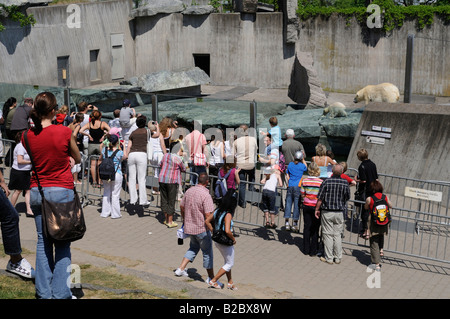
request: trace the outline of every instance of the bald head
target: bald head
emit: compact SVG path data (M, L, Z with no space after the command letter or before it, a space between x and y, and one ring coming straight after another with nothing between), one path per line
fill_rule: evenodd
M343 174L343 166L340 164L335 164L332 169L333 176L334 175L339 176Z

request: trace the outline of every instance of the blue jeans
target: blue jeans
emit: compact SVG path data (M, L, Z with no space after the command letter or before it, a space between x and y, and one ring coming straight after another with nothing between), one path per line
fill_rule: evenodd
M36 270L35 279L36 297L43 299L72 299L72 294L70 288L69 278L71 269L71 260L70 241L55 242L47 238L43 235L42 220L42 213L41 209L42 199L37 187L31 188L30 202L31 208L35 217L35 223L38 236L36 254ZM59 187L45 187L43 189L45 198L50 201L60 203L67 202L73 200L74 194L73 190Z
M6 195L0 187L0 213L1 231L5 254L10 255L18 255L22 253L21 246L19 230L19 216L16 210L12 205L10 201Z
M197 185L198 181L198 175L203 172L207 172L206 167L207 166L196 166L192 164L190 164L191 168L191 172L197 174L191 174L190 179L190 184L193 185Z
M292 203L294 207L292 215L293 215L293 220L298 222L300 214L299 207L300 191L300 187L296 186L289 186L287 189L286 200L284 216L285 219L289 219L291 216Z
M203 267L206 269L213 269L213 250L211 234L208 230L204 232L197 235L190 235L190 244L189 248L184 257L188 259L193 262L198 253L201 248L203 256Z

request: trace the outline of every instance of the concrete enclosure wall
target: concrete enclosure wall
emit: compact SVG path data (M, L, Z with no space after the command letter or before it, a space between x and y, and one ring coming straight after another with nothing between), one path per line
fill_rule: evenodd
M357 158L356 154L359 149L364 148L368 151L369 157L376 165L379 173L416 179L442 181L448 181L450 176L450 128L449 124L450 118L450 107L442 105L423 105L398 103L394 104L382 103L371 103L364 109L348 158L348 167L358 168L360 162ZM391 128L391 138L384 139L384 144L377 144L367 141L362 132L366 131L373 132L373 126Z
M70 86L76 88L84 87L93 84L111 82L112 58L112 49L111 36L123 34L124 64L124 76L131 76L135 73L134 64L134 45L128 20L131 4L127 1L111 1L77 5L80 10L79 15L80 26L71 28L67 23L77 21L71 18L75 12L69 9L67 5L58 5L46 7L37 7L29 8L27 12L35 17L36 23L32 28L23 28L11 22L7 22L7 30L0 32L0 51L1 63L0 82L53 86L58 86L58 78L57 63L58 57L69 57L69 70ZM91 65L90 52L98 49L97 66L98 76L96 80L91 81L90 76Z
M356 92L363 87L370 84L378 84L384 82L394 83L403 93L405 80L407 38L409 34L416 35L414 39L412 92L416 94L427 94L439 96L450 96L450 35L449 28L439 18L435 17L433 25L419 32L416 29L416 21L405 21L404 25L387 36L383 36L375 29L362 29L356 19L352 19L349 27L344 17L332 16L326 20L319 18L302 21L299 30L299 50L312 52L318 74L324 89L340 92Z
M406 22L402 28L385 37L377 37L376 33L363 35L360 27L355 20L348 27L345 18L334 16L326 20L319 18L301 22L298 32L299 40L293 44L287 44L282 13L260 13L254 14L232 13L201 15L165 14L131 19L129 15L132 7L132 0L113 1L79 4L80 28L69 28L67 22L73 13L67 5L28 8L27 12L34 15L37 22L35 26L24 29L14 23L1 19L8 29L0 33L0 82L32 84L58 86L57 57L69 57L70 87L78 88L158 71L188 68L195 66L194 54L209 61L209 73L213 84L275 88L287 88L290 83L290 76L296 51L311 52L319 80L325 90L353 93L365 85L388 81L394 83L403 92L407 34L416 33L412 93L450 96L449 53L450 34L447 27L437 17L433 26L417 33L414 22ZM96 77L92 78L92 54L96 55ZM122 70L116 66L122 62Z
M194 66L194 55L204 55L210 62L210 70L209 74L213 83L219 85L256 86L273 88L280 87L288 87L290 79L290 74L295 54L295 46L284 46L282 29L283 19L282 13L262 13L255 16L236 13L220 14L211 14L207 17L190 16L177 13L172 15L140 18L136 19L136 71L139 75L168 69L173 70Z

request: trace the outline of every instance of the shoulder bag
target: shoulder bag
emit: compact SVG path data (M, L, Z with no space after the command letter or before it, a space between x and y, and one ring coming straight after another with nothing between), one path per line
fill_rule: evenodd
M38 184L38 188L42 198L42 217L43 233L45 237L57 241L75 241L81 239L84 235L86 231L85 221L81 203L77 192L74 186L74 198L71 202L59 203L51 202L44 197L44 193L40 183L27 138L27 130L24 133L24 139L28 154L32 163L34 173Z
M223 229L225 216L228 212L226 211L219 213L219 211L217 211L216 215L214 218L214 222L215 226L214 227L212 236L212 240L218 243L223 245L232 246L233 244L233 240L227 236L227 235ZM216 227L217 223L220 218L222 214L224 215L219 226L220 227Z
M194 166L206 166L206 155L203 153L194 153L194 159L193 157ZM194 143L194 135L192 132L192 145L194 152L196 149ZM200 132L199 138L199 142L201 146L201 150L202 148L202 143L201 138L202 140L202 135Z

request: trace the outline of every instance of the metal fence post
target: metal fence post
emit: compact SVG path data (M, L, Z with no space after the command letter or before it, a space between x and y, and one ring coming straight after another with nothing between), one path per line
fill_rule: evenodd
M409 34L407 40L406 61L405 77L404 98L404 103L409 103L411 102L411 98L412 90L411 92L412 82L413 60L414 34Z

